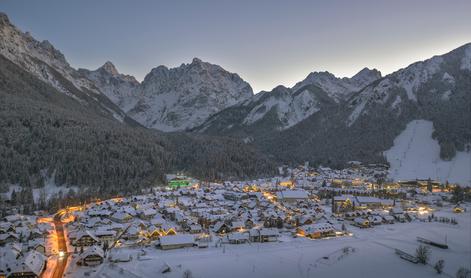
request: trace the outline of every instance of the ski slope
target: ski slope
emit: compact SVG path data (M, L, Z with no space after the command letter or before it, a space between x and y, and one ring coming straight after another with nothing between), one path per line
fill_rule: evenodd
M433 127L433 123L425 120L414 120L409 123L404 131L399 136L395 138L393 147L385 152L385 156L390 164L390 177L395 180L416 179L435 179L444 182L458 183L462 185L471 186L471 152L457 152L454 158L450 161L445 161L440 158L440 147L437 140L432 139Z

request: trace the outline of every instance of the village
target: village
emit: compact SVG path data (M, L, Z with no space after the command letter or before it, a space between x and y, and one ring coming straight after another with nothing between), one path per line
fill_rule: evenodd
M411 247L402 244L388 246L390 253L406 264L416 264L421 260L415 254L415 247L422 245L435 248L452 250L454 240L438 233L415 237L401 231L423 231L427 225L439 225L440 229L451 229L451 233L469 234L469 204L456 199L455 185L431 180L387 181L387 168L383 165L364 165L353 161L348 169L312 168L306 165L295 168L280 167L278 177L247 181L204 182L181 174L168 174L165 186L156 187L141 195L123 196L62 209L53 215L23 215L18 212L6 216L0 224L0 277L209 277L204 272L185 264L186 258L180 264L172 261L189 255L207 257L232 256L237 260L247 252L260 252L294 247L321 250L318 246L336 246L334 250L314 263L300 265L297 270L306 277L314 275L317 265L332 264L361 250L360 243L385 233L397 230L399 234L415 244ZM246 270L218 276L237 277L242 274L255 277L265 270L257 264L246 263ZM468 245L464 247L459 263L466 267L471 258ZM459 265L446 265L445 270L454 275ZM271 277L284 277L290 273L271 273ZM424 278L431 272L425 271ZM136 268L138 264L148 265Z

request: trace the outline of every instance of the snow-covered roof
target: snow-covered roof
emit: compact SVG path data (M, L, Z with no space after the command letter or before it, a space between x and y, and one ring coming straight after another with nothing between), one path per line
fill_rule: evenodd
M94 255L99 256L103 258L104 258L104 251L101 247L94 245L93 245L89 247L81 254L80 253L80 258L83 259L84 259L89 256Z
M12 265L11 266L11 272L9 273L16 273L31 272L38 276L41 274L45 266L46 261L46 257L40 253L34 250L31 250L22 258L18 260Z
M152 208L147 208L149 209L145 209L142 213L144 214L142 215L149 216L157 214L157 211L156 210Z
M306 191L302 190L286 190L277 193L277 198L280 199L306 199L308 198L308 194Z
M259 230L260 235L263 236L278 236L279 234L279 233L278 229L274 228L263 228Z
M361 204L372 203L381 203L382 201L382 200L376 197L364 196L356 196L357 201Z
M237 228L241 228L245 227L245 226L244 222L240 221L233 221L231 225L232 230L233 229Z
M355 218L354 221L356 223L363 223L368 222L368 220L363 218L357 217L359 218Z
M194 242L194 236L192 235L184 234L180 234L178 235L174 235L164 236L160 237L160 245L162 246L169 245L188 244L193 244Z
M329 223L317 223L315 224L305 225L300 228L308 233L323 232L335 231L334 226Z

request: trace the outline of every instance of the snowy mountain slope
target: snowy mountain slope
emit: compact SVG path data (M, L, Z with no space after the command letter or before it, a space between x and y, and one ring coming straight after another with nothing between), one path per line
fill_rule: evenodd
M105 103L114 105L104 94L96 94L94 99L77 89L56 71L48 66L58 80L74 93L80 101L61 92L0 54L0 143L0 185L17 184L26 187L43 187L46 177L54 176L57 185L72 185L80 187L88 187L94 193L128 192L142 186L153 185L162 180L165 172L184 171L198 177L210 179L225 177L261 176L275 171L274 163L256 150L234 139L187 134L166 134L145 128L135 123L116 121L110 113L103 113Z
M293 91L297 91L302 87L308 85L315 85L324 90L331 97L338 102L343 99L347 98L352 93L360 90L369 84L381 78L381 73L375 69L371 70L366 67L359 72L351 78L337 78L332 74L328 72L313 72L308 75L303 81L299 82L293 87Z
M468 63L471 59L471 44L467 44L447 54L440 56L435 56L427 60L414 63L405 68L386 76L377 82L374 82L352 97L349 101L349 106L353 108L351 113L346 122L349 126L353 124L360 115L367 113L368 107L379 103L383 104L387 102L391 103L391 109L400 109L400 103L406 100L417 103L419 94L424 94L423 90L429 83L441 81L439 92L436 88L429 88L433 93L440 94L443 100L447 100L455 88L456 83L455 79L449 70L459 71L471 70ZM461 56L457 62L453 56ZM401 97L404 92L405 96ZM396 100L391 102L392 99Z
M252 127L257 123L261 123L264 118L263 128L269 131L278 130L285 130L297 124L313 115L321 110L325 103L332 106L332 101L340 105L348 96L381 77L380 71L365 68L351 78L337 78L333 74L326 72L314 72L309 74L306 79L298 83L292 88L287 88L283 86L279 86L269 92L263 91L233 107L216 115L195 130L204 131L221 129L225 131L236 128L238 126L243 128ZM224 126L221 122L227 123L228 119L232 119L233 123ZM238 115L236 118L234 114Z
M417 119L424 119L433 122L435 128L434 135L440 145L440 158L449 160L465 150L471 136L470 117L471 89L471 73L467 67L471 50L471 44L466 44L450 52L410 66L379 79L369 77L368 71L363 70L354 79L370 84L358 91L334 91L340 87L332 85L327 91L316 85L298 88L298 92L288 88L278 87L270 92L263 92L237 105L228 108L216 114L195 130L204 133L236 136L287 163L294 161L298 163L308 160L314 164L318 163L340 167L349 160L358 160L366 162L387 163L382 153L391 147L395 138L401 133L410 121ZM316 73L305 80L314 80L322 76L331 81L339 81L330 75ZM308 104L303 107L295 104ZM296 98L297 93L302 97Z
M138 101L137 95L140 84L133 76L120 74L114 65L108 61L101 67L94 71L92 71L85 69L79 69L78 72L86 78L92 81L100 90L104 94L114 103L120 107L124 112L128 112Z
M195 58L191 64L184 64L177 68L171 69L161 66L154 69L147 75L141 85L131 76L120 74L112 64L108 62L100 68L94 71L82 69L77 71L68 64L64 56L47 41L39 42L33 39L29 34L21 32L10 23L6 15L2 14L0 30L4 39L0 45L1 54L66 94L80 102L85 104L100 98L102 93L127 114L145 126L165 131L175 131L188 129L201 124L210 116L228 107L250 98L253 94L249 84L242 80L238 75L228 72L216 65L212 65ZM291 96L287 99L277 99L279 108L278 117L282 124L281 128L287 128L306 118L319 109L313 96L308 90L295 97ZM98 104L105 113L109 113L115 118L121 121L127 116L121 111L106 100L100 100ZM266 115L254 112L244 120L247 125Z
M323 102L327 95L323 90L313 85L308 85L299 88L296 92L292 90L281 86L276 88L270 92L261 92L262 96L247 101L241 104L247 107L252 106L249 112L243 120L243 125L251 125L267 116L268 113L273 110L280 125L275 128L279 130L283 130L295 125L308 117L321 110Z
M290 89L283 86L279 86L269 92L263 91L257 94L253 97L220 112L211 117L202 125L194 129L194 131L212 133L226 133L237 132L242 129L250 129L259 132L279 130L283 130L293 126L317 112L320 111L326 98L332 101L321 89L309 84L295 93Z
M28 32L24 33L17 29L9 20L6 14L0 12L0 34L2 39L0 41L0 53L8 59L32 73L42 80L47 82L61 91L65 90L60 85L59 81L53 77L46 67L42 66L38 61L43 62L58 72L67 79L74 84L77 89L84 87L96 93L93 89L93 84L85 78L79 78L75 70L70 67L64 56L59 50L55 49L51 43L46 40L40 42L34 39Z
M107 62L100 68L94 71L81 69L80 73L95 84L98 88L131 117L146 127L168 132L185 130L201 124L210 116L232 105L249 98L253 95L251 87L236 74L228 72L221 67L194 58L191 64L183 64L179 67L169 69L164 66L159 66L153 69L146 76L143 82L139 84L132 76L120 74L111 62Z
M419 179L435 179L444 182L448 181L454 183L471 186L471 152L467 151L457 152L455 157L449 161L445 161L440 158L440 145L432 136L434 130L432 121L420 120L414 120L409 123L404 131L394 139L394 145L389 150L385 151L385 155L390 165L390 177L396 180Z
M248 98L253 95L252 88L236 74L228 72L219 66L208 63L196 58L189 64L183 64L179 67L170 69L164 66L155 67L145 78L138 91L138 103L129 111L129 115L145 126L164 131L175 131L188 129L198 125L205 121L209 116Z
M59 91L71 97L82 104L93 106L101 112L121 121L128 120L125 114L96 88L93 82L83 77L74 69L69 65L62 53L46 40L41 42L37 41L28 33L23 33L10 22L6 14L0 12L0 54L6 58L41 80L51 85Z
M255 105L243 121L243 124L250 125L263 118L270 110L274 109L278 119L282 125L280 129L288 128L293 125L320 110L318 101L315 96L310 90L306 89L301 90L298 94L292 94L291 90L281 87L274 90L272 94L265 92L260 94L266 94L264 101ZM253 102L244 102L244 105L249 105Z

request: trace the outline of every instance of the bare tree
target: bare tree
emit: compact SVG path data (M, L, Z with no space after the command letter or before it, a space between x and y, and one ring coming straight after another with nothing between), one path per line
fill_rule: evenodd
M428 247L423 245L420 245L416 250L416 257L418 258L419 262L423 264L427 264L430 255L430 251Z

